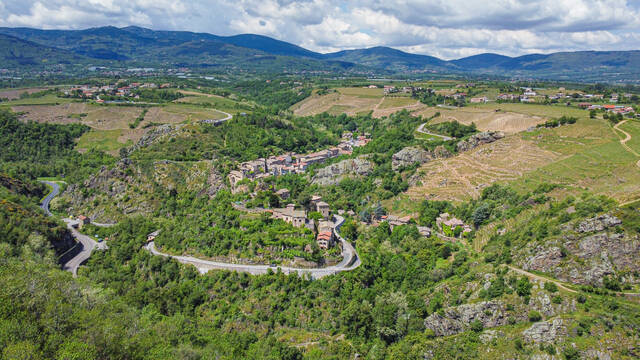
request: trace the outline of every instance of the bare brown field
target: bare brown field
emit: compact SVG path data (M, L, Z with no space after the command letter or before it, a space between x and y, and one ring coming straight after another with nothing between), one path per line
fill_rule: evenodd
M23 89L14 89L0 90L0 98L6 98L10 100L19 99L21 94L25 93L26 91L29 95L30 94L48 89L45 88L27 88Z
M81 123L99 130L128 129L128 124L134 121L136 117L140 115L143 109L136 107L106 107L93 105L85 103L70 103L58 105L39 105L17 106L12 107L13 111L24 113L21 117L22 120L27 121L45 122L65 124L72 123ZM78 116L81 114L86 114L86 116Z
M477 128L482 131L502 131L508 134L524 131L531 127L546 121L544 117L513 112L500 111L496 112L494 109L478 107L467 107L460 109L451 109L431 107L413 114L425 117L432 117L436 112L440 112L440 116L432 121L434 124L443 122L456 121L469 126L472 122L476 124Z
M354 88L338 88L335 92L325 95L320 95L314 94L306 99L292 106L291 109L295 115L302 116L308 116L326 112L337 115L343 113L353 116L362 113L367 113L373 111L373 117L383 117L404 109L412 111L417 111L427 107L418 101L407 96L395 96L384 97L382 89Z
M490 144L483 145L471 151L457 155L453 157L430 162L419 168L420 182L416 186L410 187L406 193L410 198L419 200L427 198L433 200L463 201L478 196L484 188L496 182L511 181L518 179L527 173L552 162L559 158L560 154L541 149L531 141L522 139L519 135L512 135Z
M161 107L151 107L145 116L144 122L151 122L164 124L167 123L180 123L186 121L186 116L182 114L174 113L165 111L165 109Z
M355 115L361 112L367 112L372 110L382 101L382 96L378 97L361 97L354 95L347 95L338 92L320 96L314 95L292 106L293 114L300 116L308 116L318 114L324 112L342 112L348 115Z

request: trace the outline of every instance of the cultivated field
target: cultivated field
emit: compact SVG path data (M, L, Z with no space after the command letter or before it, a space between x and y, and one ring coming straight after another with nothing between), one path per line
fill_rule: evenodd
M640 150L640 122L629 120L619 127L631 135L627 142L628 150L620 141L627 136L616 132L608 122L602 119L590 119L585 111L564 108L513 104L509 110L524 110L537 117L551 118L563 115L579 116L578 123L551 129L538 129L511 135L494 143L483 145L471 151L450 158L427 163L418 170L420 182L410 188L405 195L412 199L431 199L459 201L478 196L484 187L495 182L508 182L521 191L530 191L543 183L561 184L564 192L578 195L584 190L612 197L621 203L625 203L640 199L640 168L637 164L640 158L635 152ZM463 116L455 114L460 122ZM482 130L482 122L476 122Z
M0 99L8 99L10 100L19 99L20 95L21 95L26 92L26 93L31 94L33 93L42 91L48 89L44 88L40 87L41 88L34 88L12 89L0 89Z
M560 154L541 149L535 145L533 141L523 139L517 135L512 135L494 143L488 144L450 158L430 162L422 166L417 173L420 177L418 184L410 188L406 194L412 199L421 199L459 201L467 200L478 196L484 188L496 182L514 181L527 173L559 158Z
M374 117L380 117L387 116L395 112L405 109L412 111L416 111L426 107L414 99L405 95L384 96L383 89L355 88L336 88L334 92L324 95L320 95L314 94L308 98L292 106L291 109L295 115L302 116L306 116L313 115L325 112L336 115L343 113L349 115L354 115L372 112Z
M433 124L451 121L457 121L463 124L468 125L475 123L478 129L482 131L502 131L508 134L524 131L546 121L544 117L508 111L496 111L496 109L481 107L466 107L458 109L451 109L430 107L424 110L413 113L425 117L431 117L438 111L441 115L432 121Z
M144 108L139 106L107 106L78 102L68 102L57 105L15 105L10 108L15 112L20 112L22 121L32 121L64 124L75 123L81 123L93 128L78 139L77 149L82 152L91 149L102 150L116 156L121 148L135 143L150 129L143 126L151 123L164 124L186 123L206 119L220 119L225 117L226 115L212 108L206 108L186 103L162 105L149 108L143 120L134 130L129 127L142 113ZM24 100L41 100L41 98Z

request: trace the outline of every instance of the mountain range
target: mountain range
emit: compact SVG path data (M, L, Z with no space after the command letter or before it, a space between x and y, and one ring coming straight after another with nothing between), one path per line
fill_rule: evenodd
M109 26L80 30L45 30L29 28L0 28L0 58L6 68L37 66L49 64L105 64L122 63L154 66L229 67L275 72L308 70L337 71L353 71L385 73L414 73L425 72L487 74L565 80L625 80L632 81L640 79L640 51L591 51L563 52L548 54L532 54L516 57L487 53L449 61L426 55L413 54L387 47L347 50L324 54L308 50L296 45L261 35L247 34L224 36L183 31L159 31L133 26L120 28Z

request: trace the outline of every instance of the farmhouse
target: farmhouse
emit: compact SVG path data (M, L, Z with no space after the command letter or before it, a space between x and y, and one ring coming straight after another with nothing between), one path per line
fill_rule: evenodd
M286 199L290 197L290 192L288 189L284 188L279 190L274 193L279 196L282 199Z
M295 210L295 204L289 204L284 208L279 208L273 209L273 217L277 219L281 219L291 224L296 227L301 227L305 226L307 222L306 213L304 210Z
M328 221L320 221L318 225L318 233L316 238L318 245L321 249L327 249L333 246L335 241L335 235L333 229L333 224Z
M400 217L392 215L387 215L386 220L389 224L392 231L394 227L397 226L407 225L410 222L411 218L410 216Z
M327 219L329 216L330 209L329 204L323 201L320 201L316 203L316 210L320 213L322 214L323 218Z
M475 98L471 98L470 100L470 103L485 103L487 102L487 98L485 97L479 97Z
M472 230L469 225L465 225L463 221L454 217L447 213L442 213L436 220L436 226L441 229L444 234L448 236L456 236L461 233L463 235L471 232Z

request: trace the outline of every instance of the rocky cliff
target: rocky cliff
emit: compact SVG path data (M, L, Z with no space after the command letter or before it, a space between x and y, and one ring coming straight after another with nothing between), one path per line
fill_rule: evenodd
M203 161L192 163L184 163L162 160L149 163L138 163L125 158L120 161L112 168L103 168L80 185L74 184L69 186L60 198L56 198L52 203L52 207L76 215L83 214L98 222L109 223L116 222L125 216L136 214L149 214L157 209L166 192L174 190L178 192L185 191L195 191L201 196L214 197L218 191L225 187L224 180L217 170L213 167L211 161Z
M324 186L337 184L342 180L349 177L370 175L375 165L364 157L359 157L354 159L347 159L318 170L312 178L312 183L322 185Z
M415 164L424 164L434 159L450 157L451 153L447 149L442 146L438 146L432 151L428 151L418 147L407 147L396 153L392 157L392 167L394 171L404 166L409 166Z
M614 216L605 214L578 222L577 224L565 226L561 237L544 243L534 243L517 252L518 263L526 270L533 270L548 273L561 280L585 285L602 286L604 278L608 276L620 277L623 282L635 283L639 281L636 275L640 270L640 240L637 236L629 236L616 227L622 222Z
M488 132L483 132L473 135L466 140L461 141L456 144L458 152L462 152L471 150L480 145L490 143L498 140L504 137L504 133L500 132L495 132L492 131Z

